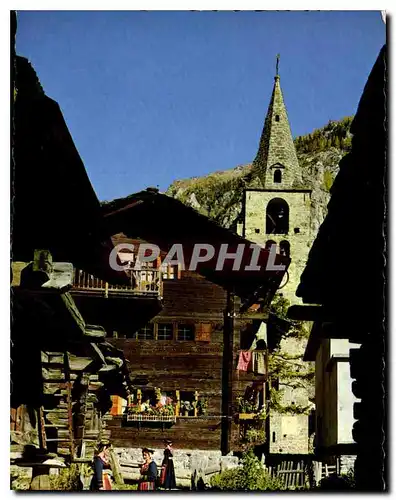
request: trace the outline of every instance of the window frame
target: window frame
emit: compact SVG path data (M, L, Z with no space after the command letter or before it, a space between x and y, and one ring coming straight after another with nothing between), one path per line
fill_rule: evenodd
M176 339L177 341L186 342L194 342L195 340L195 324L185 323L178 323L177 326ZM183 338L182 340L180 337L180 330L184 328L184 327L188 327L191 328L192 332L192 338L190 339Z
M156 336L155 340L160 341L173 341L174 339L174 324L172 323L168 323L162 322L156 324ZM170 331L171 335L170 338L160 338L160 333L161 327L165 328L166 330L166 327L170 327Z

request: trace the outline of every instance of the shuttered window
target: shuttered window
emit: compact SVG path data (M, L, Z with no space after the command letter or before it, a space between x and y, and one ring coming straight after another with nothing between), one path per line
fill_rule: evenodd
M209 323L201 323L196 325L196 329L195 340L197 341L206 342L210 342L211 340L211 335L212 325Z

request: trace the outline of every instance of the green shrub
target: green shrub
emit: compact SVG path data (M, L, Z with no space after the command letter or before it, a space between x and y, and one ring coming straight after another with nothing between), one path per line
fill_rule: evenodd
M354 474L351 469L348 473L339 475L333 474L329 476L322 479L319 484L319 488L326 491L330 490L335 491L335 490L342 491L348 490L355 489L355 483Z
M243 456L242 462L242 466L222 472L213 476L210 481L211 488L224 491L262 491L269 490L274 491L284 489L279 479L271 477L267 472L258 458L254 455L251 450Z
M325 191L329 192L332 186L334 180L332 175L330 171L329 170L325 170L323 178L323 186Z
M80 468L78 464L71 464L70 466L59 470L59 474L57 475L50 476L50 482L51 490L76 491L78 491L82 489L80 478Z
M113 481L112 485L112 489L115 490L119 491L128 490L137 490L138 486L138 484L115 484Z

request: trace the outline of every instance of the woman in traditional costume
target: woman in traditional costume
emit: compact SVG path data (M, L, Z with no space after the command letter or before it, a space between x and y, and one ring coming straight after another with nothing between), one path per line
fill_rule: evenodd
M93 465L94 473L91 481L90 488L91 491L111 490L111 482L109 476L105 469L110 469L109 459L109 455L110 443L100 443L98 446L97 452L94 458Z
M164 440L165 447L164 454L164 458L162 462L161 479L161 486L165 489L171 490L176 488L176 482L174 466L173 460L173 456L172 441L170 440Z
M156 483L158 474L157 467L156 463L152 460L152 455L154 451L147 448L143 448L142 453L144 462L141 467L140 472L141 476L139 481L138 490L143 491L154 491L156 488Z

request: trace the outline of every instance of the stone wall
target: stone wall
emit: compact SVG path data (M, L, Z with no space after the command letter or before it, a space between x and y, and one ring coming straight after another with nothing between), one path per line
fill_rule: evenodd
M279 253L279 243L284 240L290 242L290 251L291 263L288 270L289 280L285 286L280 291L292 304L301 303L300 299L296 297L295 292L300 280L301 274L306 264L310 247L312 240L310 228L310 215L311 195L310 191L281 191L247 190L245 196L245 210L244 235L247 239L263 245L269 240L275 241L278 244L277 253ZM288 234L266 234L266 211L268 203L275 198L281 198L289 205L289 229Z
M237 467L239 463L238 457L232 455L232 453L226 456L222 456L220 451L213 450L181 449L175 449L173 453L176 478L176 487L183 487L190 486L192 477L196 470L198 475L203 471L210 469L210 471L217 472ZM142 453L141 448L115 448L114 450L117 456L125 479L136 480L139 478L139 469L137 465L142 463ZM153 459L159 467L163 459L163 449L157 448L154 450Z

